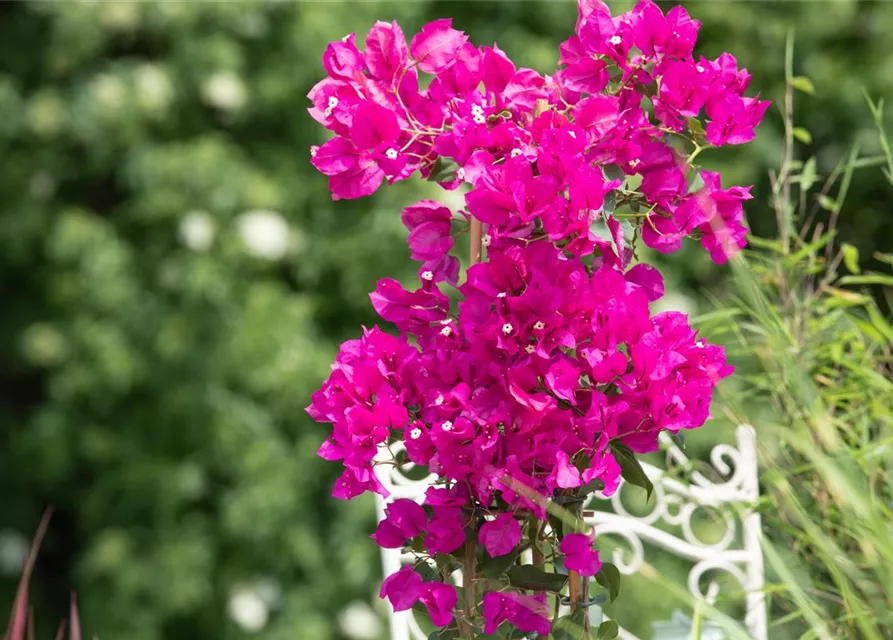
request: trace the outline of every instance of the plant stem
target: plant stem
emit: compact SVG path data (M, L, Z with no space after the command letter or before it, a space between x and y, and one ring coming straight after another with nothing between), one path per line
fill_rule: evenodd
M470 226L469 266L473 266L481 262L482 256L482 224L480 220L472 216Z
M463 573L463 579L465 594L465 616L466 618L462 634L470 640L473 640L473 631L472 622L476 614L475 576L476 572L475 541L471 540L467 540L465 547L465 553Z

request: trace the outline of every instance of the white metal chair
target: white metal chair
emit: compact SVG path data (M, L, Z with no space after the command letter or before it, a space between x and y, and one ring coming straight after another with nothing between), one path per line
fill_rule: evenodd
M686 586L693 597L713 605L720 593L720 584L714 580L707 580L706 590L701 586L708 572L720 571L730 574L742 585L746 595L744 626L754 640L767 640L767 612L764 594L764 568L760 545L761 531L760 515L752 509L759 496L755 431L750 425L740 425L736 432L737 446L718 444L711 451L710 464L725 479L716 483L697 471L688 474L684 481L668 470L689 465L689 458L667 437L662 438L662 450L666 452L667 469L643 463L643 468L654 484L653 508L646 515L632 515L621 500L622 486L608 502L612 511L583 510L584 520L596 527L597 536L617 536L627 549L617 549L612 560L623 574L631 575L640 570L645 562L645 543L692 562ZM396 468L390 465L378 465L379 477L393 499L410 498L421 502L431 479L411 480L403 474L412 467ZM723 517L724 533L718 542L707 543L697 538L692 525L692 516L701 508L714 509ZM396 612L389 609L392 640L426 640L427 635L421 628L412 611ZM398 570L403 562L413 560L398 549L381 549L385 576ZM379 496L377 500L378 519L383 519L386 501ZM621 628L621 640L639 640L636 636ZM682 532L681 537L667 531L661 524L677 527ZM382 454L384 460L400 449L398 444ZM596 495L587 506L606 499Z

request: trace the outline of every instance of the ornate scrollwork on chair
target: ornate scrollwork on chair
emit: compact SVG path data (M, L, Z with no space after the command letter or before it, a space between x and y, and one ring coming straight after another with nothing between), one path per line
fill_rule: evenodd
M612 560L621 572L628 575L636 573L645 563L645 544L657 547L693 563L688 575L688 589L694 598L713 603L720 594L720 584L714 580L708 580L705 591L702 585L707 572L722 571L736 578L746 593L746 615L744 623L754 640L767 640L767 611L763 592L764 582L763 560L760 545L760 515L751 509L759 496L755 436L753 428L742 424L737 431L737 448L727 444L716 445L711 453L710 464L724 480L713 481L697 470L687 473L684 479L676 477L675 469L689 470L691 464L687 457L668 437L661 440L666 454L666 470L644 463L643 467L654 484L654 507L644 515L631 514L621 500L623 485L609 501L612 511L584 510L584 520L597 527L598 536L618 537L625 548L615 550ZM432 478L411 479L412 463L397 467L391 464L377 465L379 478L393 498L409 498L421 502ZM427 636L411 611L395 612L389 609L391 640L426 640ZM695 514L700 509L718 510L722 518L723 534L717 542L706 542L698 538L691 523ZM415 558L397 549L382 549L383 574L388 575ZM392 461L402 448L399 443L382 452L381 461ZM379 496L376 500L378 519L383 519L386 501ZM620 637L624 640L638 640L633 634L621 629ZM681 537L661 528L661 524L679 528ZM741 536L735 535L740 521ZM458 583L462 575L455 575Z
M666 456L666 470L647 464L642 465L654 485L653 507L645 515L631 514L622 502L622 486L610 500L612 511L584 510L584 520L595 526L599 538L607 536L617 538L623 547L615 550L612 560L621 572L628 575L636 573L645 561L645 545L652 545L692 562L686 585L692 597L713 604L721 592L719 581L706 579L708 572L723 572L735 578L745 592L746 610L744 625L754 640L767 640L767 613L764 592L764 573L760 539L760 516L752 509L759 496L755 433L750 425L740 425L737 430L737 448L728 444L715 445L710 456L710 465L724 479L714 482L697 470L691 471L692 465L687 457L669 437L661 439ZM720 514L722 527L720 540L707 543L697 536L693 526L693 516L704 508ZM623 640L637 640L636 636L622 629L620 636ZM684 479L677 477L676 469L686 471ZM671 533L667 528L678 528L682 535ZM741 536L736 535L740 523Z

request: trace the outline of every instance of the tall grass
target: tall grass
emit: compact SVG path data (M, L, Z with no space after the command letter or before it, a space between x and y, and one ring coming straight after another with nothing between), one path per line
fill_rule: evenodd
M731 420L756 425L760 440L762 505L765 534L764 550L771 579L767 589L774 607L770 638L836 639L893 639L893 334L887 297L893 286L893 255L874 254L881 271L864 272L857 248L837 241L838 221L855 172L880 166L893 188L893 157L883 126L883 105L868 101L880 134L880 155L861 157L858 146L821 182L813 159L797 161L793 153L791 108L786 108L788 136L782 167L773 178L773 205L780 228L776 240L754 240L755 249L733 262L733 295L700 324L712 338L724 340L740 371L738 389L723 394L719 403ZM798 83L789 73L788 102Z

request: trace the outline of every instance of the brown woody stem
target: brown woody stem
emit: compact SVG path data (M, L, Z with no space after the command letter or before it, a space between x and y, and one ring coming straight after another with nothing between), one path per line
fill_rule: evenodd
M476 614L476 600L475 585L476 569L475 542L472 540L467 540L465 547L465 554L463 572L463 584L465 592L465 619L462 630L463 637L473 640L473 628L472 623Z
M473 266L481 262L482 256L482 222L473 216L470 223L470 236L469 259L470 266Z

